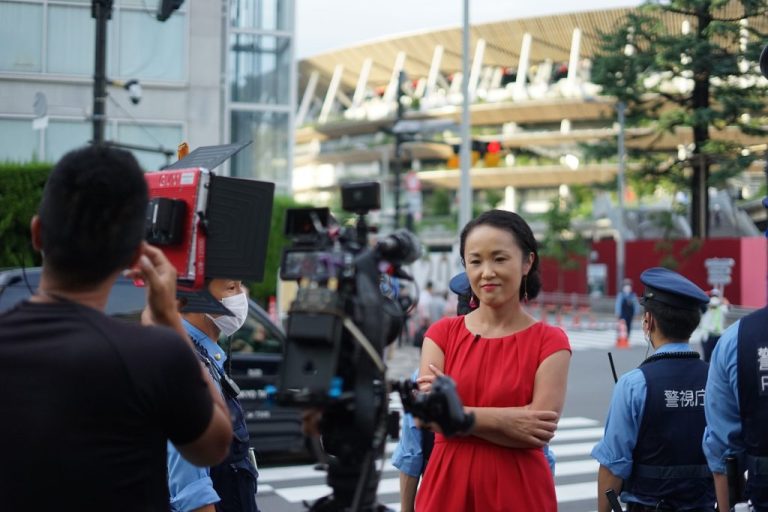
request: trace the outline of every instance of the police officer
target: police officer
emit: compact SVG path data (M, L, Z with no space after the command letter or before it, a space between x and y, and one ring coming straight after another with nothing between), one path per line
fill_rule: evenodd
M699 441L705 429L704 396L708 365L699 359L698 353L690 348L688 340L700 321L701 311L708 303L708 296L698 287L680 274L664 268L652 268L642 272L641 281L645 286L641 302L644 307L642 327L646 339L655 350L639 367L622 376L616 384L608 414L604 437L593 449L592 455L600 464L598 479L598 512L608 512L612 510L604 492L609 489L617 491L631 512L660 510L691 511L713 510L715 500L713 485Z
M726 458L736 457L738 464L737 477L746 470L748 477L744 496L751 501L752 510L759 512L768 512L768 401L768 307L764 307L736 322L724 331L713 351L706 390L705 409L707 424L703 440L703 449L714 477L719 510L729 511L736 503L730 503L726 470ZM762 203L768 209L768 197Z
M200 358L219 387L229 409L233 430L233 438L228 457L220 465L209 468L194 466L182 458L172 444L168 443L168 478L171 501L171 511L176 512L257 512L258 508L255 501L257 472L255 461L249 449L249 438L243 410L237 398L239 390L223 369L228 355L217 344L220 335L231 336L244 324L248 311L248 299L240 281L228 279L211 279L206 286L213 297L220 301L231 314L221 315L211 315L200 313L183 313L185 329L193 342Z

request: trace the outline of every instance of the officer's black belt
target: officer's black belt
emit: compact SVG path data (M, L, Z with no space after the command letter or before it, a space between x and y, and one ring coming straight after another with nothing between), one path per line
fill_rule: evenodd
M759 475L768 476L768 457L762 456L754 456L747 454L746 457L746 461L747 469L751 475Z
M644 505L637 503L632 502L628 504L627 512L662 512L669 511L674 512L676 509L667 506L662 504L660 505ZM703 508L687 509L686 508L685 512L713 512L713 508L701 507Z
M633 468L633 476L637 477L659 479L684 478L707 478L713 476L707 465L687 465L665 466L636 464Z

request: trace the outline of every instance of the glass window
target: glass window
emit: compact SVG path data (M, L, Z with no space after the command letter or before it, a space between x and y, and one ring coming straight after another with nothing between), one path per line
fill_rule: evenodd
M66 153L76 148L86 145L92 139L92 125L84 121L51 121L47 129L45 139L45 159L50 162L56 162Z
M0 160L6 161L27 162L39 158L39 132L32 129L32 119L0 119Z
M186 53L185 49L186 33L186 16L177 12L165 22L159 22L150 14L144 11L121 10L119 17L119 60L118 75L123 78L133 78L149 80L183 81L186 77Z
M21 272L10 271L5 277L7 286L0 295L0 313L4 312L20 302L29 298L37 288L39 283L39 270L28 269Z
M231 4L230 17L232 26L236 28L268 30L291 30L292 26L292 6L293 2L286 0L233 0Z
M153 147L161 146L166 149L175 150L183 138L182 127L177 125L132 124L120 123L117 130L117 141L129 144L134 144ZM145 151L131 151L146 171L157 170L169 163L163 154Z
M95 24L89 8L83 7L50 5L49 9L47 55L47 71L51 73L58 73L92 75L94 71L93 57L94 53Z
M0 2L0 70L20 72L40 72L42 60L42 39L41 35L42 19L42 5L26 4L11 2Z
M231 336L232 352L278 353L282 353L283 348L283 344L273 325L267 325L266 320L259 317L250 312L243 326ZM226 350L226 341L222 339L224 347Z
M111 290L105 312L110 315L115 317L138 322L140 321L141 313L146 303L146 288L137 286L130 280L123 278L119 278Z
M115 0L115 5L122 7L138 7L149 13L154 17L156 14L161 1L162 0ZM172 16L176 16L179 12L184 11L189 0L186 0L178 9L173 12ZM89 3L93 0L86 0Z
M291 70L290 51L291 39L286 37L264 36L245 34L233 34L230 41L231 45L229 56L229 77L232 102L272 104L290 104L290 74Z
M290 181L288 165L289 127L289 113L231 111L231 142L254 141L232 158L231 175L236 176L260 179L286 185Z

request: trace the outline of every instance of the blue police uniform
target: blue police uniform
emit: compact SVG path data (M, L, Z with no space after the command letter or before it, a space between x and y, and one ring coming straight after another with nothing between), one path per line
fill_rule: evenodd
M202 361L206 364L214 381L221 391L229 410L233 428L233 439L229 454L223 463L210 468L197 467L184 460L172 444L168 443L168 477L171 500L171 509L175 512L189 511L213 503L217 511L228 512L259 512L255 501L257 470L249 458L249 438L243 410L235 395L222 388L221 381L226 378L223 366L227 358L219 346L204 333L185 320L184 327L194 344Z
M707 385L705 408L708 423L702 444L710 469L717 473L726 474L725 459L734 455L739 461L739 467L748 471L748 478L745 493L752 503L753 509L758 512L768 512L768 437L765 433L765 427L768 423L768 339L765 335L768 330L768 308L764 308L743 318L725 330L713 352Z
M704 402L707 366L686 341L665 343L638 368L622 376L616 384L608 413L604 437L593 449L592 456L613 474L623 480L621 497L631 510L672 510L712 510L715 499L712 479L699 443L705 427ZM666 269L654 268L644 272L640 279L646 286L643 301L655 300L672 307L695 309L708 304L708 298L704 292L682 276Z

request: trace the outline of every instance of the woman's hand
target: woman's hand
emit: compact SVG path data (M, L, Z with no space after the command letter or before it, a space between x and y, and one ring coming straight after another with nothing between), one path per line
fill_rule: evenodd
M526 407L524 408L513 408L507 409L504 428L510 437L517 437L521 442L538 447L542 447L548 443L554 436L557 426L559 416L555 411L537 410Z
M428 368L430 373L426 375L418 377L416 381L420 392L425 393L431 392L432 387L433 383L438 376L442 376L445 374L435 366L433 364L429 364Z

